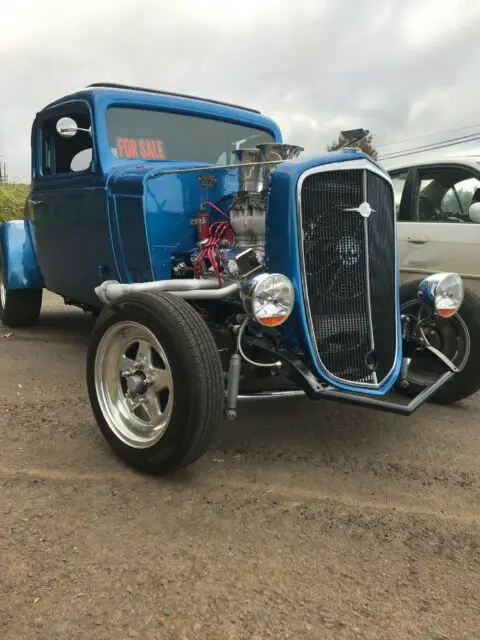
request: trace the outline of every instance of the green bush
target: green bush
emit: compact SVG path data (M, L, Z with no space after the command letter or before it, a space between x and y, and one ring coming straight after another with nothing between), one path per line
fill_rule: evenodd
M25 203L28 193L29 185L12 183L13 184L0 184L0 224L9 220L16 219L22 219L23 217Z

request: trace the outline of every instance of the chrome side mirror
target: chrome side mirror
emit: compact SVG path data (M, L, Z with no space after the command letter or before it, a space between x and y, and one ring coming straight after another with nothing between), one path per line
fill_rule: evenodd
M67 117L63 117L58 120L56 124L56 130L59 135L64 138L70 138L76 135L77 132L85 132L91 135L91 128L87 129L78 127L76 122L73 118Z

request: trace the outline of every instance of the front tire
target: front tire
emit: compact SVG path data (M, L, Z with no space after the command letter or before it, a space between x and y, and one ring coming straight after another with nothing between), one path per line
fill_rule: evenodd
M431 403L444 404L453 404L470 396L480 389L480 299L469 289L465 288L464 300L456 315L447 320L434 316L433 326L429 328L427 336L431 344L447 356L457 367L466 359L466 364L460 372L455 374L453 378L437 391L431 399ZM414 356L407 370L408 388L398 390L409 397L414 397L441 376L445 369L432 354L424 353ZM420 301L417 294L420 280L401 285L400 292L401 313L414 315L418 312Z
M186 301L169 293L127 294L104 308L95 325L87 356L87 385L91 406L101 432L114 452L130 466L147 473L164 474L190 465L207 451L215 435L223 414L224 389L221 363L213 336L205 323Z

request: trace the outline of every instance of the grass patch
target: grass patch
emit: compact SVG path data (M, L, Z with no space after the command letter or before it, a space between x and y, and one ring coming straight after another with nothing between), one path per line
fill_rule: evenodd
M25 202L28 194L29 188L28 184L16 183L10 183L8 184L0 184L0 224L9 220L16 219L23 219Z

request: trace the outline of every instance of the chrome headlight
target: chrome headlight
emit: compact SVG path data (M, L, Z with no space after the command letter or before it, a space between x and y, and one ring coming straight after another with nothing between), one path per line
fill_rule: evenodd
M426 303L433 308L436 315L445 318L450 318L457 312L463 302L464 294L464 286L462 278L456 273L446 273L442 272L431 275L422 281L419 286L418 293L419 297Z
M275 327L279 326L288 319L293 309L295 298L294 288L290 280L281 274L272 274L262 273L243 282L240 292L240 296L246 313L250 315L259 323L268 327Z

